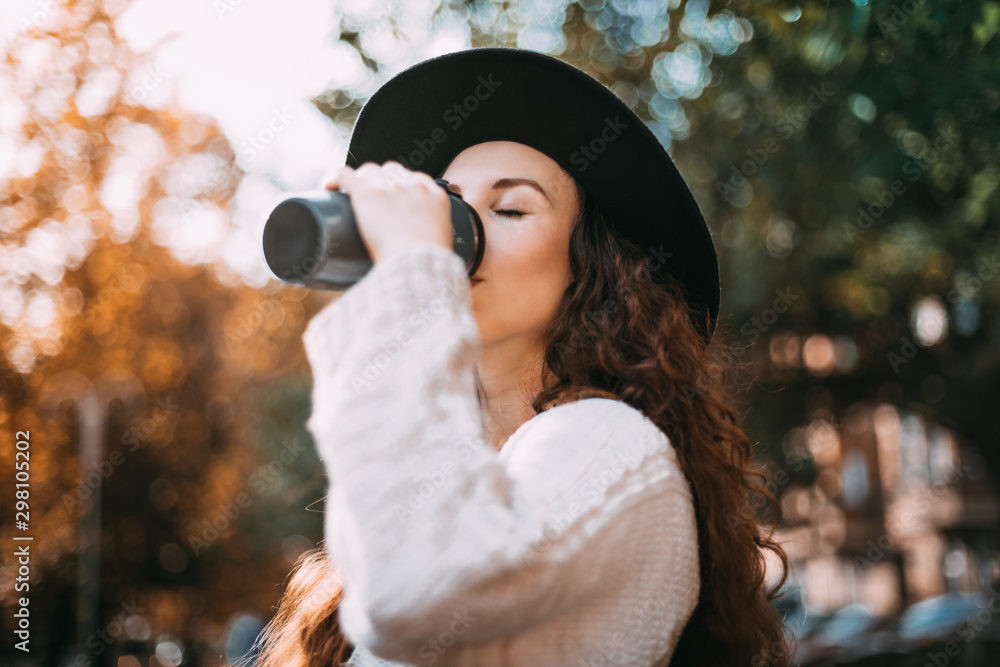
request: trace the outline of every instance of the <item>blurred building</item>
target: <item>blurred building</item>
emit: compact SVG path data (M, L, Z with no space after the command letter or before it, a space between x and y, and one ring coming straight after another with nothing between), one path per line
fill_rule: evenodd
M807 605L828 614L851 604L863 604L878 616L892 616L918 601L950 592L984 591L1000 578L1000 501L993 476L974 447L959 441L954 433L916 413L902 412L891 404L856 403L846 410L839 425L824 417L788 432L784 450L797 460L811 458L820 474L811 486L789 484L781 500L785 520L774 536L783 544Z

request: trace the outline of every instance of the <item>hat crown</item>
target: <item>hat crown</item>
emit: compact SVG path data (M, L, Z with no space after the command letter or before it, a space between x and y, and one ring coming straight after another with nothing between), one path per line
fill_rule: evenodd
M449 53L413 65L387 80L364 105L353 127L347 163L355 167L369 160L380 164L390 159L436 178L463 149L489 141L516 141L548 155L583 186L590 197L607 213L616 230L643 249L653 276L673 275L684 289L693 322L708 342L715 331L721 300L718 259L711 232L691 192L668 153L646 124L603 83L576 67L548 54L510 47L484 47ZM703 320L706 309L711 318L708 331Z

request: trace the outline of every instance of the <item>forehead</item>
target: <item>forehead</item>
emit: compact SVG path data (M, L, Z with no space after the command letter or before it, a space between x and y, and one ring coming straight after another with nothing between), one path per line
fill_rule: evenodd
M554 200L562 199L573 202L576 198L576 184L570 175L553 159L532 147L512 141L492 141L474 145L465 149L454 158L442 175L460 185L471 186L509 177L528 177L538 181Z

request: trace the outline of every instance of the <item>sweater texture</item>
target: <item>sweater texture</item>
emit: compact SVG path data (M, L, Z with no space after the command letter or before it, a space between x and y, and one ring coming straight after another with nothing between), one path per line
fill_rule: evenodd
M553 407L522 423L498 451L486 440L475 378L481 345L464 261L453 251L426 242L380 261L356 284L325 307L312 320L302 337L314 378L311 414L307 423L329 476L324 522L324 547L344 582L339 622L356 650L346 665L390 667L404 665L593 667L666 665L696 605L700 588L697 532L692 493L668 437L640 411L617 399L587 398Z

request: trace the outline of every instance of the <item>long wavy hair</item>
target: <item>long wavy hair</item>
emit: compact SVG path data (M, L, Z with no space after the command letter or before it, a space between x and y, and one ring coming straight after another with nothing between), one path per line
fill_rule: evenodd
M567 402L595 396L618 399L640 410L668 436L693 493L698 532L701 586L699 598L672 654L670 666L697 665L730 667L734 665L789 667L795 651L794 642L773 602L788 576L788 557L772 536L781 519L781 505L767 488L765 474L754 467L753 447L728 402L731 379L745 369L734 361L739 357L717 335L707 344L693 321L681 287L676 281L652 277L644 251L615 230L608 217L576 183L581 206L571 234L569 251L574 281L567 287L559 312L547 329L544 378L531 406L538 413ZM276 614L258 640L257 666L268 667L339 665L350 657L353 647L341 631L338 616L342 578L321 546L304 553L295 566ZM781 577L769 591L765 584L765 550L773 551L782 567ZM770 529L764 532L766 509L771 509Z

